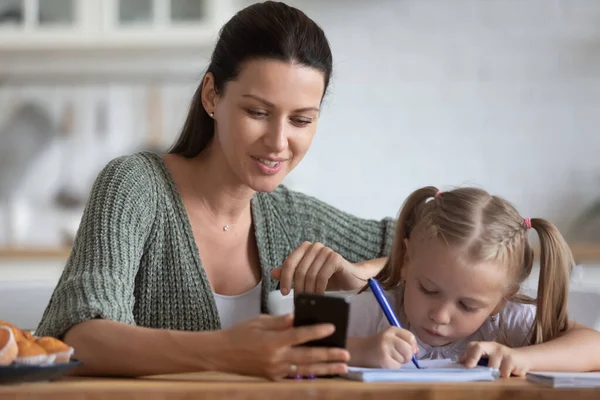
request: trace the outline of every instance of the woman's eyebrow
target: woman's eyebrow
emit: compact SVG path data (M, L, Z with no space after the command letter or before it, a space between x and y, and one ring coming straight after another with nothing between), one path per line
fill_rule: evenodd
M251 94L243 94L242 97L249 98L251 98L260 102L264 104L265 106L273 108L275 107L275 105L267 100L261 97ZM320 108L316 107L306 107L294 110L294 112L300 112L313 111L320 112Z

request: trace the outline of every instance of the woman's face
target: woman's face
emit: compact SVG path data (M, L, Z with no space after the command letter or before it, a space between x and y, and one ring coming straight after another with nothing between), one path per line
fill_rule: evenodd
M324 88L324 75L319 70L294 63L275 60L257 59L244 63L237 79L227 83L221 93L214 94L214 87L211 76L207 76L203 92L204 105L208 113L214 112L215 126L215 139L214 144L224 156L226 163L239 183L247 186L256 191L266 192L274 190L302 159L308 150L316 130Z

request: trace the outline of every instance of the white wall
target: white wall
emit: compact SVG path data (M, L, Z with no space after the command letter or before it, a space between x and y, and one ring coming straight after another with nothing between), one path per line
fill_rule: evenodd
M369 217L395 214L404 198L417 187L432 184L442 186L468 184L480 185L507 198L518 206L523 215L548 217L564 228L593 199L600 196L600 2L593 0L414 0L324 1L290 1L299 6L322 25L331 42L335 63L335 77L311 152L290 179L290 183L354 213Z
M600 2L593 0L331 0L290 0L322 25L332 45L335 64L334 77L313 146L303 162L285 181L292 187L306 192L362 217L377 218L396 214L402 201L416 187L432 184L444 188L472 183L504 196L517 205L523 215L547 217L566 230L583 208L600 195L600 39ZM80 107L90 106L77 115L81 135L93 136L93 119L90 115L95 99L105 99L112 106L108 126L116 145L100 147L92 141L72 162L78 163L74 170L90 179L110 156L133 149L125 137L142 138L146 133L148 120L143 113L146 89L142 84L115 83L103 88L100 84L76 87L10 87L0 94L8 105L8 93L17 92L32 98L47 98L55 115L60 98L74 94ZM164 82L164 135L169 142L176 137L201 70L194 76L185 76L178 82ZM38 202L46 198L35 191L46 182L58 179L57 160L61 153L55 151L50 166L32 171L27 183ZM58 233L45 234L44 227L52 224L49 213L41 210L39 215L30 215L30 221L48 221L30 226L26 234L44 246L58 238ZM198 49L199 60L208 55L211 49ZM240 8L252 1L236 0ZM51 201L49 195L44 204L35 206L40 210Z

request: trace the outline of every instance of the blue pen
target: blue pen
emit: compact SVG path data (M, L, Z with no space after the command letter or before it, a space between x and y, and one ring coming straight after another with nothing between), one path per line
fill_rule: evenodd
M391 325L397 327L402 328L400 323L393 311L382 289L377 280L373 278L369 278L368 281L370 288ZM415 355L412 356L412 361L417 368L422 369L419 365Z

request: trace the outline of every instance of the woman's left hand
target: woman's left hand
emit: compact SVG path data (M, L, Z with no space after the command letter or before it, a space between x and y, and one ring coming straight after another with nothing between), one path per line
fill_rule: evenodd
M320 243L304 242L286 258L282 266L274 269L271 274L274 278L279 280L281 293L286 296L290 291L293 283L295 293L313 293L322 294L327 290L353 290L364 286L369 276L361 276L371 272L357 264L353 264L346 260L339 254Z
M470 342L466 350L459 358L459 362L464 364L466 368L471 368L475 367L481 358L488 358L488 367L499 369L501 377L505 378L513 375L523 377L531 368L526 356L518 349L510 348L495 342Z

